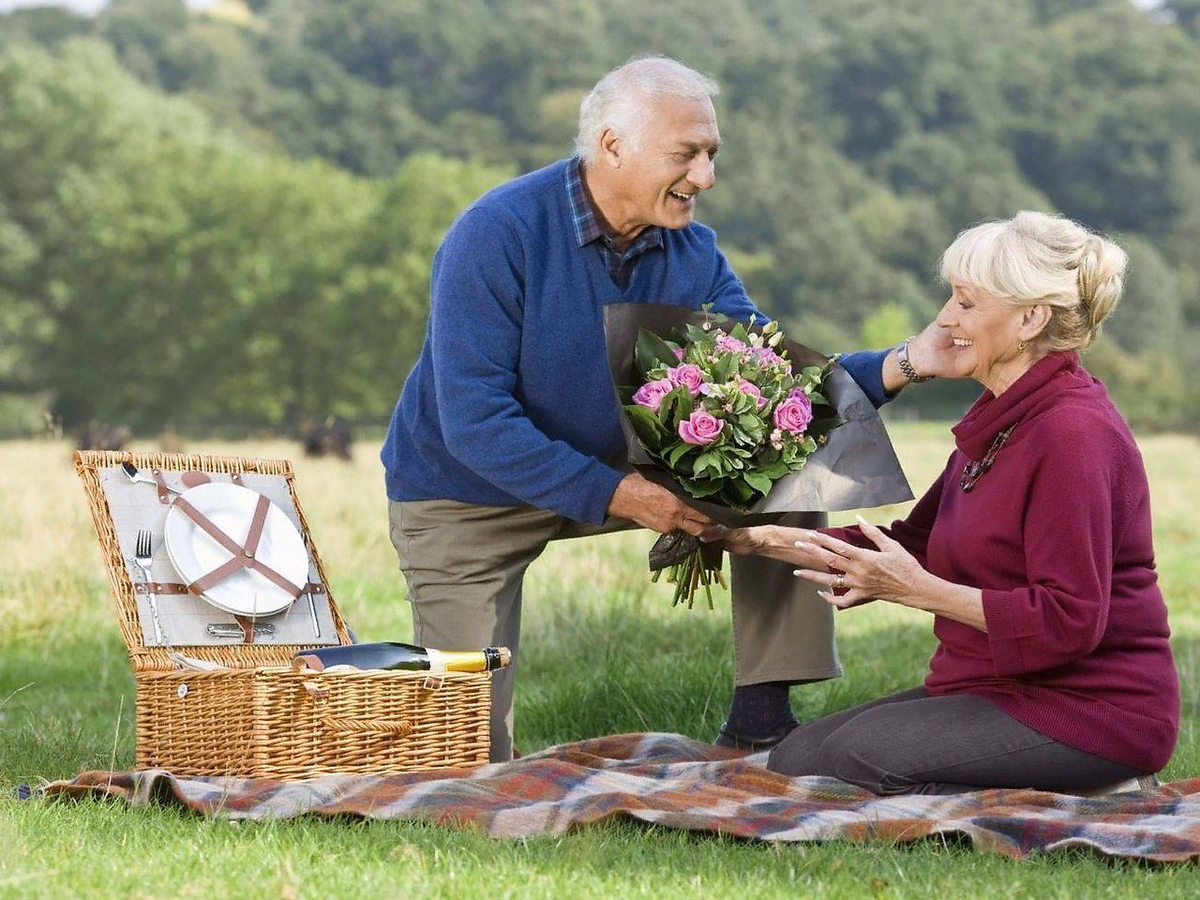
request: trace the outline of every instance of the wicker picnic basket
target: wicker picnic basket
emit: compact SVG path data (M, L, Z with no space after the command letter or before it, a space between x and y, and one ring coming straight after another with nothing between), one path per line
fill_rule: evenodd
M189 775L228 775L302 779L332 773L386 773L479 765L489 760L490 673L449 673L435 677L420 672L371 670L316 673L292 667L292 658L299 648L350 643L349 632L328 590L328 582L295 491L293 470L288 460L178 454L84 451L74 457L88 499L136 684L136 766ZM300 599L272 618L227 616L187 590L165 553L157 552L145 579L133 562L134 532L146 530L157 536L161 551L168 510L188 482L233 483L257 491L286 514L302 538L310 574ZM120 467L130 463L145 481L133 482Z

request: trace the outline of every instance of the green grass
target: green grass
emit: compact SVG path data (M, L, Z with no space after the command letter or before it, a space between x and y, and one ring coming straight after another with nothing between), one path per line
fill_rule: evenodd
M1069 851L1014 861L955 843L770 845L615 821L588 826L562 837L501 842L477 833L395 822L309 819L253 823L206 819L167 809L134 809L106 802L48 803L10 800L15 785L69 777L84 769L131 767L133 683L86 506L64 444L11 443L0 449L0 729L0 898L117 897L497 897L833 897L1190 897L1196 895L1195 865L1152 866ZM649 584L644 566L650 535L629 533L554 544L527 577L522 669L517 694L516 744L526 750L603 734L655 729L711 739L724 716L732 687L727 595L717 594L715 610L670 608L670 586ZM292 445L268 442L188 447L211 452L295 457L298 489L339 604L363 639L406 639L410 634L407 603L388 538L380 475L372 447L360 446L354 463L303 460ZM1141 442L1154 489L1156 536L1163 587L1171 606L1175 649L1185 684L1181 745L1163 777L1176 780L1200 773L1196 677L1200 669L1200 566L1195 557L1200 481L1191 474L1198 447L1192 438L1155 436ZM795 711L807 719L920 681L933 641L927 618L915 612L878 605L838 615L839 643L847 677L793 691ZM940 467L950 446L945 425L904 424L894 427L896 445L915 489L920 490ZM871 511L873 521L886 521L905 508Z

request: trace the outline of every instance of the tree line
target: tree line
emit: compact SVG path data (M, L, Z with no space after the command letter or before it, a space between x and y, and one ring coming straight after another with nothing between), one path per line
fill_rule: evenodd
M933 273L937 256L960 228L1024 208L1057 210L1119 237L1133 260L1126 299L1089 361L1139 427L1192 428L1200 418L1200 397L1186 377L1199 361L1200 262L1200 2L1176 0L1146 12L1123 0L717 0L708 3L571 0L252 0L200 16L178 0L116 0L93 18L50 7L0 15L0 396L44 401L66 426L103 418L148 431L169 425L187 430L231 420L274 429L330 415L369 423L385 419L423 336L430 260L442 233L459 209L492 184L569 153L580 96L603 72L639 52L666 52L717 78L724 147L715 189L704 196L699 217L714 227L757 302L799 340L825 350L890 343L933 316L945 296ZM904 402L927 414L957 413L971 393L948 388L916 392Z

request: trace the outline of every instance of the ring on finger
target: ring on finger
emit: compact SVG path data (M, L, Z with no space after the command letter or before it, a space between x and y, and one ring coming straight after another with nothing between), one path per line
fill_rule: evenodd
M833 584L835 590L844 590L846 586L846 579L844 573L838 573Z

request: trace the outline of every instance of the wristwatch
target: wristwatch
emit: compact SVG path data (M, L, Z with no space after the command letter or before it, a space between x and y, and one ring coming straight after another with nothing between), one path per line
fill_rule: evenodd
M932 380L933 376L923 376L919 375L909 360L908 355L908 348L909 342L916 336L910 336L901 342L896 348L896 355L897 363L902 373L910 383L920 383Z

